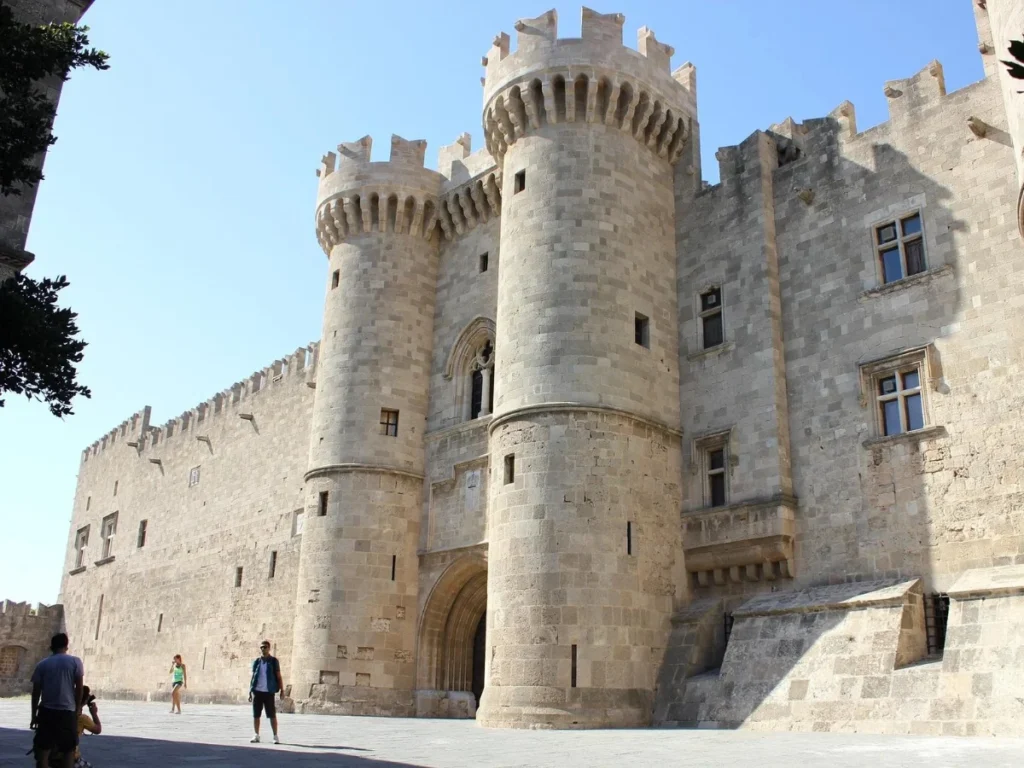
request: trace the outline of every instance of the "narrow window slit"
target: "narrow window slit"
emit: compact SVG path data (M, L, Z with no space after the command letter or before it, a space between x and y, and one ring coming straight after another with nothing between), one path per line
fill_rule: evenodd
M328 491L322 491L319 493L318 506L318 516L326 516L328 507L329 493Z
M572 643L571 648L571 679L570 684L572 688L577 688L577 664L578 658L577 645Z
M392 554L391 571L391 580L394 581L396 580L397 556Z

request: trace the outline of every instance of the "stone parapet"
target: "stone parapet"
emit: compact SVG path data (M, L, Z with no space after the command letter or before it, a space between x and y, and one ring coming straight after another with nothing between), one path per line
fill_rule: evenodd
M765 501L740 503L724 507L689 512L682 515L683 545L687 572L694 574L697 586L723 585L727 582L771 580L794 576L793 545L795 526L796 500L791 497L781 497Z
M653 32L645 27L638 32L638 51L622 47L623 14L600 14L583 7L581 39L557 39L557 12L553 9L535 18L517 21L517 51L510 52L508 34L499 34L484 60L484 132L488 150L500 163L509 146L526 134L550 123L603 123L628 133L673 164L682 154L696 117L695 70L689 63L669 74L669 62L674 49L657 41Z

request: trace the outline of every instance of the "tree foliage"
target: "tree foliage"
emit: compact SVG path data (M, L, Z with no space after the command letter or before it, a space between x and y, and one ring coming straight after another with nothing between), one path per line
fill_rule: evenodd
M12 9L0 2L0 195L20 195L19 184L37 184L44 177L37 157L56 141L51 130L56 111L55 102L46 94L45 81L55 77L66 82L72 69L88 66L101 70L108 69L106 53L89 47L88 28L67 23L36 26L21 23L14 19Z
M1011 41L1008 48L1008 52L1014 61L1001 60L1012 79L1024 80L1024 41Z
M69 284L64 276L36 281L24 275L18 275L0 285L0 393L11 392L47 402L52 413L59 417L72 414L71 401L77 394L90 398L90 389L77 383L75 364L81 362L86 342L75 338L78 331L76 323L77 314L69 309L58 307L58 293Z

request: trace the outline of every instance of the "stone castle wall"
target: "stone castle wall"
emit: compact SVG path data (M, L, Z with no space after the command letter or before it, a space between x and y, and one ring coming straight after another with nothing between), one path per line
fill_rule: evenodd
M505 726L681 725L954 733L1019 733L1012 673L1022 662L1008 636L1021 625L1019 564L1024 561L1017 423L1023 325L1012 132L989 44L983 81L946 95L940 64L885 86L891 118L860 133L848 102L822 119L780 123L718 153L721 183L701 183L694 67L668 71L672 50L641 29L637 52L620 47L622 17L584 11L582 40L558 40L554 13L520 22L517 50L500 34L486 58L485 149L471 154L468 135L441 149L437 175L422 168L423 145L394 137L390 163L369 163L369 141L343 145L323 159L316 234L329 258L323 349L336 345L326 376L317 344L154 432L144 410L87 451L79 479L63 593L72 640L103 692L140 697L164 691L170 654L181 651L190 665L190 692L217 700L243 696L258 638L270 636L297 706L316 711L472 717L483 676L482 723ZM883 438L877 397L881 374L910 366L921 372L925 428ZM877 224L920 214L926 270L884 285L873 238ZM923 607L938 592L951 597L946 651L929 657ZM703 348L701 294L721 290L724 344ZM713 507L707 483L708 449L725 449L726 500ZM377 434L375 420L389 395L401 410L398 440ZM474 367L494 386L494 403L470 418ZM113 561L96 554L102 518L119 513ZM75 569L75 531L90 524L85 572ZM133 546L142 518L149 519L146 547ZM275 578L266 579L269 552L278 552ZM296 673L293 643L304 644L301 672ZM981 41L992 34L979 10Z
M85 659L87 683L106 696L146 697L169 693L168 672L173 654L181 653L189 670L189 695L201 700L244 700L248 693L249 667L262 638L269 639L289 679L298 564L303 496L313 392L307 385L314 373L315 347L292 355L159 429L148 427L148 408L86 450L80 470L61 595L72 651ZM117 512L117 535L105 559L100 536L103 518ZM76 569L75 532L89 525L89 546L82 567ZM140 522L146 520L145 544L140 547ZM198 484L189 485L191 471L198 466ZM242 569L241 586L236 586L238 568Z
M64 614L62 606L36 606L4 600L0 605L0 696L18 695L32 692L31 676L36 664L48 655L52 636L63 630Z

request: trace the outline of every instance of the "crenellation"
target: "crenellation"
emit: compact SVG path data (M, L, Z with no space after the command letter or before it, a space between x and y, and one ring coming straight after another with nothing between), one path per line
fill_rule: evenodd
M637 49L639 53L650 61L653 66L669 71L671 58L675 52L672 46L657 41L654 31L647 27L643 27L638 30L637 37ZM672 73L675 80L681 84L684 83Z
M919 72L910 78L889 81L885 83L884 92L888 100L890 120L903 120L917 114L922 110L937 106L946 96L943 68L939 61L933 60Z
M622 45L622 31L626 16L620 13L601 14L583 6L582 10L581 39L586 42L594 42L602 45L607 44Z

